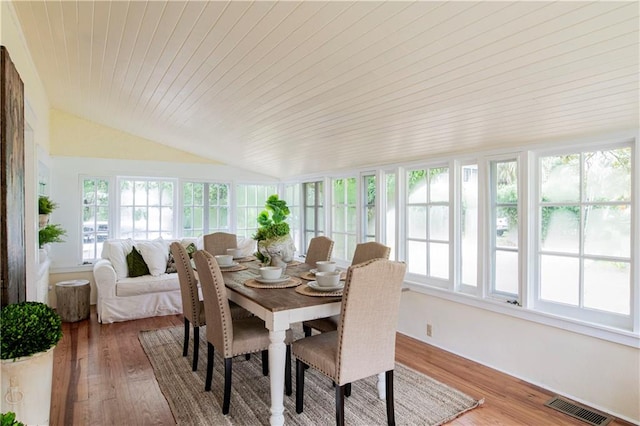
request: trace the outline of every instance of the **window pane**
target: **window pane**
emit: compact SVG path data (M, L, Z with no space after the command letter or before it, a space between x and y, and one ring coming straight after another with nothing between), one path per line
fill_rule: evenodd
M428 208L430 213L429 222L429 238L432 239L447 241L449 240L449 223L448 212L449 210L447 206L432 206Z
M407 246L407 262L408 272L422 275L426 275L427 272L426 267L426 242L408 241Z
M496 211L497 218L496 223L496 235L497 233L496 244L497 247L503 247L518 248L518 224L517 207L507 207L505 208L497 208Z
M626 201L630 200L631 190L631 148L622 148L617 150L590 152L584 154L585 170L585 193L587 201Z
M585 260L585 277L584 304L586 308L591 308L626 315L630 315L631 288L630 269L630 264L625 262L593 261L589 260Z
M427 175L425 170L416 170L408 172L408 203L427 203Z
M375 207L367 207L366 210L366 219L367 217L366 226L366 235L371 236L375 239L376 224L375 219Z
M345 222L346 218L346 208L344 207L335 207L334 212L334 230L338 232L345 232L346 230L346 226Z
M541 191L541 202L575 202L580 201L580 154L572 155L544 157L540 160L542 190Z
M518 253L509 251L496 250L495 255L495 282L494 287L496 291L518 295Z
M621 206L597 206L587 207L585 213L585 253L592 255L600 255L630 257L630 208L627 204Z
M407 236L410 238L417 238L426 239L427 234L426 233L427 220L426 219L426 206L408 206L407 209L408 220L407 221Z
M431 169L430 171L431 175L430 180L430 202L447 202L449 199L449 175L448 168L438 168L436 169Z
M354 206L350 206L346 209L347 231L347 232L352 233L355 237L356 230L357 218L357 214L356 207Z
M496 163L496 177L497 188L496 199L497 203L517 203L518 198L517 193L517 161L508 161L506 162L500 162Z
M468 285L477 286L477 275L478 213L478 172L477 165L462 166L462 193L461 216L461 254L462 276L462 283Z
M580 267L578 259L566 257L545 255L541 256L540 275L540 299L577 306L579 303L579 271Z
M433 243L429 243L429 254L430 276L445 279L449 278L449 244Z
M542 207L540 216L542 221L541 249L548 251L553 251L569 253L578 253L580 241L580 210L578 206L567 206L563 207Z
M386 244L391 247L390 259L396 259L395 239L396 223L396 178L395 174L387 174L386 179Z

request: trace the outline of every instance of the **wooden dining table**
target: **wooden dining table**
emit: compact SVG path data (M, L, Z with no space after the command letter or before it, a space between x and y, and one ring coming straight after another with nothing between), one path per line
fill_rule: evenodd
M329 296L311 296L298 293L295 287L287 288L255 288L249 287L244 283L258 277L260 264L256 261L239 263L248 268L240 271L226 272L222 271L229 299L265 321L265 325L269 332L270 341L269 350L270 392L271 399L270 418L270 425L284 425L284 384L286 351L285 338L286 330L290 328L292 324L308 320L336 315L340 313L341 305L341 297ZM286 269L284 274L297 278L309 271L311 267L306 264L293 261ZM309 281L300 279L302 285Z

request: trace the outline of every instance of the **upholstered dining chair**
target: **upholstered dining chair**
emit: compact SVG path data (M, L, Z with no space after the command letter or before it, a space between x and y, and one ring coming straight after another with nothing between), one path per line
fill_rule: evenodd
M198 363L199 343L199 327L206 325L205 313L203 304L199 297L198 286L198 282L196 278L187 252L184 246L178 242L173 242L170 246L170 250L174 258L178 275L181 293L184 322L184 333L183 356L188 356L190 324L194 327L194 344L192 370L196 372Z
M227 255L227 249L233 248L233 249L237 248L237 238L235 234L233 234L222 232L215 232L203 236L203 245L205 250L213 255Z
M173 242L170 246L170 250L174 258L178 275L181 293L184 322L184 333L183 356L187 356L188 352L189 344L190 324L194 329L194 343L192 368L193 372L197 370L199 349L199 327L206 325L206 321L203 301L199 298L198 281L192 267L191 260L184 246L178 242ZM253 315L243 308L235 304L231 304L231 314L233 318L245 318Z
M329 238L325 236L319 236L311 239L305 257L305 263L309 265L315 269L317 261L326 261L330 260L334 243L334 241Z
M350 394L350 384L355 381L384 372L385 376L387 423L394 426L393 373L395 362L395 340L402 285L406 268L404 263L381 259L380 258L348 267L342 299L341 312L337 330L308 337L295 341L292 345L292 352L296 359L296 413L303 412L304 383L305 368L308 366L316 369L334 382L336 399L336 425L344 425L344 396Z
M352 265L356 265L376 258L388 259L390 254L390 247L389 247L377 242L366 242L357 245L353 256ZM305 336L310 336L313 328L323 333L324 332L332 331L337 329L339 315L335 316L316 319L303 322L303 328Z
M213 367L214 347L218 348L224 359L224 391L222 411L225 415L229 413L232 375L232 360L234 356L262 352L263 374L268 375L268 347L270 343L269 332L262 320L255 316L247 318L233 319L230 312L226 289L222 274L216 261L212 254L205 250L199 250L194 254L194 258L200 279L201 287L204 299L204 306L207 323L206 336L208 344L207 361L207 370L205 382L205 391L211 390ZM285 389L286 395L291 395L292 391L291 382L291 344L293 337L290 328L286 334L285 341L286 345Z

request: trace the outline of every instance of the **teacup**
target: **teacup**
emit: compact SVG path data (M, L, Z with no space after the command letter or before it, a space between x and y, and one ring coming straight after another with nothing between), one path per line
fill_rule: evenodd
M280 267L271 266L267 266L265 267L261 267L259 270L260 274L263 279L277 279L281 277L282 273L282 268Z
M315 276L318 286L323 287L335 287L339 285L340 279L340 275L341 275L340 271L331 271L329 272L318 272Z
M242 257L242 252L240 249L234 248L230 248L226 250L227 255L230 255L235 259Z
M216 255L215 258L219 266L231 266L233 263L233 256L229 255Z
M336 263L333 261L317 261L316 263L317 271L320 272L331 272L335 271L336 267Z

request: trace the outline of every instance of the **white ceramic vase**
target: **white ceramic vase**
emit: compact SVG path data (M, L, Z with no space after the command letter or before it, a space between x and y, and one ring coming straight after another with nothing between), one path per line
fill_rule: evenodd
M52 385L53 361L54 347L44 352L40 352L30 356L13 359L2 360L0 365L1 371L1 388L0 412L5 413L11 411L16 414L16 420L29 425L48 425L49 421Z
M295 245L291 236L289 235L284 236L267 240L258 241L258 250L265 258L264 265L277 266L285 266L285 264L292 261L295 253Z

